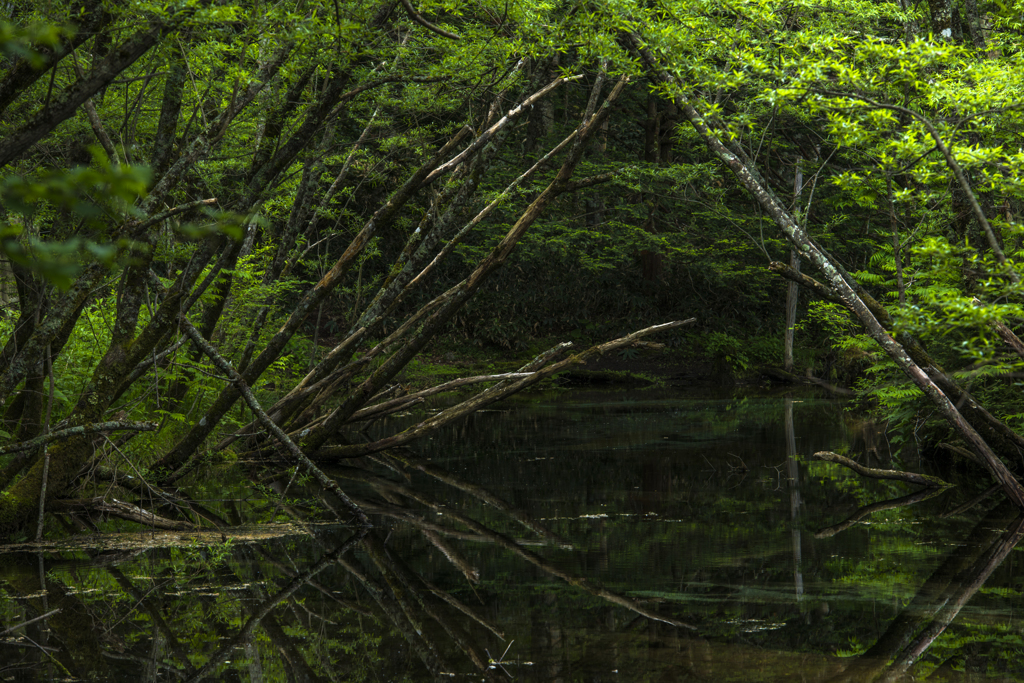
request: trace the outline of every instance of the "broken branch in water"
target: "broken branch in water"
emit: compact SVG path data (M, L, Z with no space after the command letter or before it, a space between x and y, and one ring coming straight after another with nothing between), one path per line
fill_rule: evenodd
M840 464L863 476L874 478L902 481L908 483L930 487L948 488L952 485L937 477L926 475L895 470L889 470L865 467L847 457L828 451L823 451L812 454L814 458L825 461Z

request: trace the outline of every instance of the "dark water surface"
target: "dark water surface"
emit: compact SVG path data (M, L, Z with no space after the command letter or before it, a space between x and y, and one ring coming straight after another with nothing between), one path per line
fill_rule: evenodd
M370 514L375 526L366 536L337 521L344 508L299 477L275 479L221 465L206 472L208 514L231 528L194 532L123 533L77 539L77 546L3 552L0 556L0 629L50 615L0 636L0 680L425 681L429 680L614 681L937 681L1024 680L1024 607L1017 546L1024 529L998 493L959 511L981 491L963 486L935 495L898 483L863 480L839 466L812 461L815 450L842 451L875 468L890 466L887 436L871 424L852 418L837 401L807 396L686 393L566 391L517 399L481 414L397 454L326 468ZM862 507L894 499L903 504L847 521ZM423 414L397 418L411 425Z

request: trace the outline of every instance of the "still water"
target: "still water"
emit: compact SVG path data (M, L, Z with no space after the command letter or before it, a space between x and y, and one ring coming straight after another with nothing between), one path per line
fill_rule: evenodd
M375 527L363 535L346 524L343 509L302 476L267 477L252 465L216 466L204 473L209 496L195 505L223 526L202 532L111 533L38 548L6 548L0 561L0 680L218 681L786 681L1024 681L1024 620L1016 545L1024 533L1013 509L965 483L938 495L893 482L864 481L841 467L812 460L816 450L842 451L871 466L891 467L889 434L844 412L842 403L812 395L562 391L503 403L404 451L326 468L372 517ZM415 423L423 414L396 418Z

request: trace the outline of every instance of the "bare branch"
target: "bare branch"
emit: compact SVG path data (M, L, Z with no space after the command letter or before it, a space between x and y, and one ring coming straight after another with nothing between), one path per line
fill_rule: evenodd
M618 339L595 346L581 353L557 363L539 368L531 367L536 363L543 365L549 361L548 354L565 348L568 344L559 345L523 368L531 374L513 382L503 382L482 392L476 396L444 411L398 434L367 444L322 447L314 455L318 459L352 458L396 447L412 441L442 426L476 411L500 399L513 394L572 365L582 363L587 359L630 344L649 334L678 327L696 322L696 317L682 321L677 321L649 327Z
M880 479L893 480L930 487L948 488L954 486L937 477L895 470L888 470L865 467L847 457L828 451L823 451L812 454L815 459L836 463L844 466L863 476Z
M534 103L560 85L583 77L580 75L569 77L559 77L527 98L519 105L510 111L489 128L479 135L475 141L459 154L449 161L437 167L426 178L425 183L429 183L441 175L457 165L484 146L497 132L531 108Z
M0 448L0 455L29 450L35 448L52 441L89 433L116 431L154 431L159 428L159 423L150 421L142 422L111 421L99 423L88 423L49 433L27 441Z
M175 530L187 530L196 528L191 523L172 520L159 516L138 506L115 499L107 500L101 497L87 499L53 500L47 503L47 512L97 512L136 522L155 528Z

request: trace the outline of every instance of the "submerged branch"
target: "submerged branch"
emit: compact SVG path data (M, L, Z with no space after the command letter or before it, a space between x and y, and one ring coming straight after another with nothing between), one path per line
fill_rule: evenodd
M208 678L226 659L244 643L249 641L262 621L282 602L288 599L328 566L340 560L344 554L362 539L366 532L365 528L360 530L336 549L328 554L308 569L298 574L278 593L268 598L255 608L243 627L207 660L203 667L187 679L186 683L197 683Z
M939 517L944 519L956 516L972 508L987 498L1000 489L1000 484L995 484L983 492L961 505L947 512L942 513Z
M937 477L895 470L889 470L865 467L847 457L828 451L821 451L813 454L816 459L839 464L844 466L863 476L873 478L902 481L908 483L930 487L949 488L954 486Z

